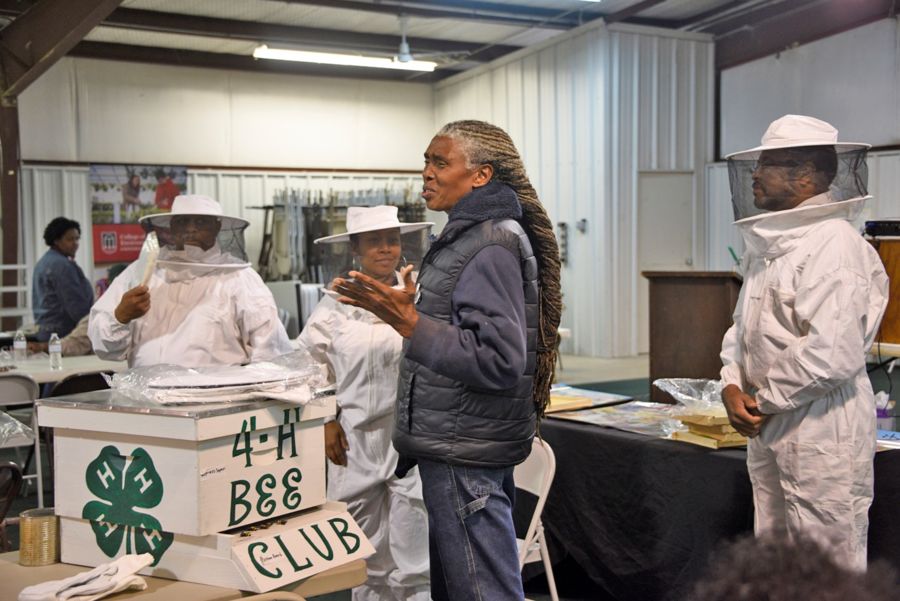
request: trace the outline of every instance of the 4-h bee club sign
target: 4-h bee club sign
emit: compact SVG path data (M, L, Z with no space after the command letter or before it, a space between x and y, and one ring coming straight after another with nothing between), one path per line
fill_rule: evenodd
M151 553L155 560L148 572L190 581L262 591L271 589L372 553L370 544L342 504L326 503L323 417L334 413L334 398L330 397L326 406L299 407L275 402L249 404L246 411L213 412L166 407L154 414L88 410L84 406L47 399L38 406L40 423L55 427L57 486L56 513L61 516L63 561L95 566L126 553ZM293 515L309 507L319 509Z
M90 166L89 181L92 211L94 258L96 264L103 264L133 261L138 257L145 233L139 223L140 217L160 212L169 212L174 197L187 191L187 170L184 166L95 164Z

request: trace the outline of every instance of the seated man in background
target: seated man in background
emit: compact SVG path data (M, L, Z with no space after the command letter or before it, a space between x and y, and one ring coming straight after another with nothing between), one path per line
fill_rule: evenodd
M859 216L866 200L866 144L838 143L836 128L813 117L789 115L772 122L762 139L762 146L727 156L736 219L747 247L742 263L744 279L734 314L734 324L726 333L722 347L722 398L733 427L749 438L747 463L753 490L757 535L776 530L791 537L808 536L828 544L838 564L848 569L866 569L868 512L873 496L873 458L875 450L875 408L873 391L864 359L876 336L888 297L888 280L878 255L851 223Z
M140 221L149 232L160 230L160 252L155 266L150 265L147 284L143 284L147 267L141 259L132 263L116 280L91 310L89 335L97 355L108 360L127 360L131 367L169 363L189 367L242 364L270 359L293 350L279 317L272 294L245 258L243 231L250 224L241 218L225 216L219 203L205 195L176 196L171 212L145 216Z
M79 247L80 237L80 225L75 221L62 217L57 217L46 226L43 237L49 249L36 264L32 276L32 294L34 319L39 328L37 340L47 342L53 333L63 337L70 333L81 318L87 315L94 300L93 288L74 258Z

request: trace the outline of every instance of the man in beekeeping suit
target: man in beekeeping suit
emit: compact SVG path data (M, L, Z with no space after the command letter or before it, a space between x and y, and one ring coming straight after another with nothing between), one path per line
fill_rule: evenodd
M159 237L159 259L148 269L145 261L135 261L115 281L91 310L89 333L96 355L108 360L127 360L131 367L168 363L191 367L238 365L265 360L293 351L289 339L279 318L272 294L245 258L242 232L250 224L244 219L224 215L220 204L212 198L200 195L183 195L175 198L170 212L141 217L142 226Z
M873 394L864 359L877 334L888 296L888 280L878 255L852 224L866 201L866 144L837 142L837 130L829 124L808 116L788 115L773 122L763 136L761 146L727 156L735 216L747 247L742 262L744 281L734 316L734 324L725 335L722 350L723 400L733 427L751 438L748 447L748 467L753 488L757 534L772 530L812 536L829 545L840 564L863 571L866 565L868 511L873 495L873 458L875 447L875 411Z

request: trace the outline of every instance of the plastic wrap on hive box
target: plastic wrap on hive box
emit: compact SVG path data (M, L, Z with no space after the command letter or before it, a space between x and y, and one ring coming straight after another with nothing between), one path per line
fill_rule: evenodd
M113 558L126 553L126 538L134 545L139 538L156 545L158 561L139 573L152 576L257 592L265 592L308 577L325 570L371 555L375 551L359 527L346 510L346 504L338 502L328 502L322 506L289 516L277 521L266 521L267 528L248 531L249 536L237 531L199 537L176 534L167 541L167 533L138 532L130 529L121 533L122 543ZM61 558L64 563L93 566L112 561L106 550L108 541L116 542L121 538L115 536L117 525L107 524L108 528L100 536L88 520L62 517L60 521L61 535Z
M323 405L296 406L272 400L175 407L143 404L114 396L113 391L101 391L38 401L38 420L41 426L54 427L56 513L63 517L92 520L190 536L205 536L325 503L325 467L323 418L335 412L334 396L325 397Z

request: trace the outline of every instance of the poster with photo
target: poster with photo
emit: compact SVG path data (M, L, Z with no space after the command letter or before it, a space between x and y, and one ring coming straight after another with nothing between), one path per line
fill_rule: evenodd
M187 191L187 168L182 166L110 164L91 164L89 175L92 211L94 262L99 265L132 261L137 258L144 238L144 232L138 220L145 215L170 211L174 197Z

